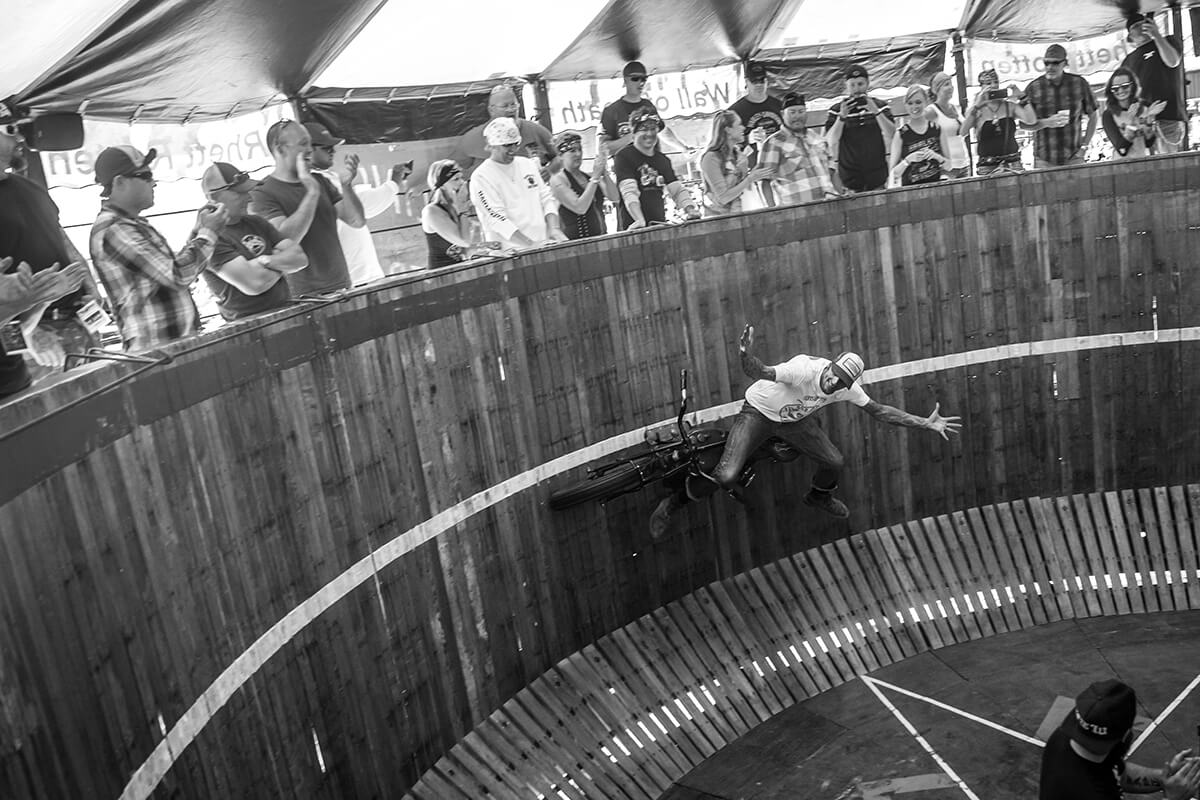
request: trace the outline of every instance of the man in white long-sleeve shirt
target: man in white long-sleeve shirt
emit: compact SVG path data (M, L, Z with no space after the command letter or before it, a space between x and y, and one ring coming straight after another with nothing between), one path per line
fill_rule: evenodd
M486 241L499 241L504 248L514 250L527 249L567 239L561 230L557 210L557 202L540 176L539 165L531 159L517 155L522 140L516 124L511 118L502 117L491 120L484 130L484 136L491 156L476 168L470 179L470 196Z

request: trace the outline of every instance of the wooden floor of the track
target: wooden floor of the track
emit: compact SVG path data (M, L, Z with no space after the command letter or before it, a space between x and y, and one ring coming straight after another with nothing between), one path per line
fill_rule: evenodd
M1138 728L1147 726L1181 697L1130 758L1154 767L1179 750L1195 746L1200 714L1200 674L1200 611L1183 611L1064 621L924 653L872 673L872 678L968 713L974 720L876 683L877 689L895 708L890 710L863 680L854 680L783 711L723 749L674 784L664 800L936 800L971 797L987 800L1029 800L1036 797L1041 747L984 724L989 721L1029 737L1044 738L1069 707L1068 701L1092 681L1115 677L1135 687L1140 705ZM905 717L936 755L928 753L898 717Z

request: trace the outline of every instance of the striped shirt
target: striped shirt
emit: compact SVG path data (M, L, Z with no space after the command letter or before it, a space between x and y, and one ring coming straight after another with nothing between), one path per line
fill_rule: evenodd
M787 205L824 199L827 193L833 194L834 190L823 142L819 137L809 137L806 132L798 135L784 126L763 143L757 166L773 169L772 184L779 205Z
M196 231L177 255L162 236L146 219L123 210L105 200L90 235L90 254L95 268L112 302L126 351L138 351L151 349L196 332L199 328L199 314L188 288L208 265L218 236L206 228Z

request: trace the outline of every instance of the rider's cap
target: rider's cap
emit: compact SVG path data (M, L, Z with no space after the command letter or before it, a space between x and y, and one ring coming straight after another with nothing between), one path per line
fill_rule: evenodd
M860 379L864 371L864 364L860 356L852 352L843 352L831 361L831 368L834 374L838 377L845 388L850 388L856 381Z
M1071 737L1091 750L1102 751L1113 742L1122 738L1133 726L1136 714L1136 694L1130 686L1116 680L1109 679L1092 684L1077 697L1074 712L1074 726L1070 733Z

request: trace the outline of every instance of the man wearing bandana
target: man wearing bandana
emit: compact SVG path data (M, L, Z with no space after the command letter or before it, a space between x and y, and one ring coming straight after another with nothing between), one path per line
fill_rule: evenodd
M537 162L516 154L522 150L521 135L515 121L507 117L498 117L487 124L483 132L492 156L476 168L470 179L469 191L486 241L499 241L502 247L511 250L528 249L566 239L560 228L557 204L542 179Z
M629 116L629 127L633 137L632 145L618 152L614 159L614 167L621 199L618 211L618 226L621 230L641 228L651 223L667 221L665 196L670 195L676 207L682 211L688 219L699 219L699 212L694 200L677 176L667 156L661 152L658 144L659 132L665 127L657 115L645 109L638 109Z

